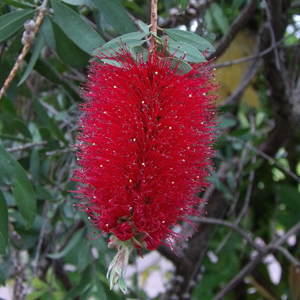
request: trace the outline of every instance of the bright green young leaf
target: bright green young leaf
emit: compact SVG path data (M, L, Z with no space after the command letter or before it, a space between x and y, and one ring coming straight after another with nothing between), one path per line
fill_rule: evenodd
M140 21L138 23L139 26L143 31L145 33L148 35L150 33L149 28L144 22Z
M125 34L131 32L136 31L136 28L133 23L125 9L122 5L119 0L94 0L93 2L110 25L120 34Z
M31 19L34 13L35 12L31 9L23 9L25 10L16 11L6 14L0 17L0 42L4 41L9 38L14 34L22 27L26 20Z
M228 21L221 8L220 5L214 2L210 4L210 9L212 16L216 23L218 27L224 35L228 32L229 28L229 26Z
M6 201L1 190L0 191L0 255L5 255L6 253L6 249L8 242L8 210Z
M205 62L206 60L202 53L192 46L184 43L174 42L173 43L172 41L168 43L169 48L169 52L172 54L176 52L175 57L181 59L182 59L185 54L185 56L184 60L188 62L196 63Z
M188 5L190 1L191 0L180 0L181 8L181 12L183 12L186 8Z
M60 252L52 254L46 256L52 259L58 259L63 257L71 251L79 242L83 237L83 233L84 229L80 229L82 230L77 231L73 236L65 248Z
M125 295L127 291L127 286L123 276L121 276L118 281L119 286L121 290Z
M84 51L89 54L93 51L94 48L105 43L101 36L77 14L77 13L67 6L55 0L51 0L51 4L54 11L54 19L67 36L80 48Z
M172 39L178 42L182 42L192 46L196 48L202 52L206 51L211 52L215 51L215 49L210 43L200 36L193 33L182 30L176 29L163 29L166 34L171 36L171 40Z
M44 47L45 43L45 42L44 38L42 34L37 33L34 44L31 57L26 69L19 83L18 82L18 86L22 84L27 78L30 74L34 67L38 59L42 49Z
M34 191L32 185L27 176L24 170L18 162L0 145L0 174L1 178L6 184L11 186L14 198L19 209L20 213L23 218L27 223L26 227L27 229L31 227L35 219L36 213L36 199Z
M34 8L34 5L30 3L21 1L11 0L2 0L2 2L10 5L14 7L22 8L26 9L30 8Z

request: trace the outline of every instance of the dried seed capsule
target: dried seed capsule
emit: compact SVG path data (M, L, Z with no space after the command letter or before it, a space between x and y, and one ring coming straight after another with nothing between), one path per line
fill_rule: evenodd
M35 30L36 24L34 20L28 20L24 23L24 27L26 31L33 31Z
M35 35L33 31L27 31L27 30L23 32L22 43L24 46L27 43L32 43L34 39Z

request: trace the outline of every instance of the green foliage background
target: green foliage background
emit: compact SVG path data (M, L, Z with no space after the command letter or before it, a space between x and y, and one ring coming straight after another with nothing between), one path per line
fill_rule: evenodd
M150 2L142 0L50 0L43 21L28 55L0 103L0 285L12 286L14 295L12 299L102 299L147 299L147 294L134 280L127 297L116 291L110 291L105 275L108 264L115 253L106 247L106 236L91 241L86 235L92 230L86 215L77 211L72 205L77 201L69 191L75 189L75 183L69 180L71 170L76 168L75 148L78 112L77 105L82 101L77 93L79 84L85 82L86 67L95 48L120 35L139 30L137 25L139 20L149 25ZM220 218L244 230L253 241L260 241L261 247L275 240L279 233L283 234L300 222L299 178L300 174L300 134L298 121L291 132L286 132L286 140L273 145L277 151L264 152L264 145L278 120L278 111L271 100L270 89L264 71L260 67L251 83L257 94L260 102L258 107L251 107L251 99L243 99L242 95L234 102L224 102L220 106L220 137L216 147L219 152L215 160L216 170L212 177L213 203L220 203ZM250 261L255 249L245 241L245 237L223 224L211 228L207 253L212 253L218 258L215 263L210 254L204 256L189 293L191 299L211 300ZM159 5L159 23L167 27L194 30L196 24L196 33L216 45L228 34L231 25L239 16L249 1L243 0L208 1L199 13L193 6L200 7L200 1L192 1L185 13L179 15L178 4L187 5L189 1L160 0ZM222 299L300 299L300 277L294 266L300 256L299 235L297 230L293 235L296 242L281 245L285 250L272 250L281 267L282 273L279 284L273 284L263 260L240 284ZM1 0L0 5L0 87L2 86L23 47L21 39L24 30L23 24L27 19L36 18L41 3L37 1ZM296 93L299 80L299 46L300 24L295 17L299 12L299 1L292 1L286 16L290 31L286 31L279 52L290 74L294 74L294 82L289 91L289 95ZM257 12L246 25L254 36L258 36L266 15L263 1L258 1ZM166 299L174 299L168 293L156 297ZM220 65L217 71L232 76ZM180 266L176 266L176 276L180 276ZM161 253L172 260L161 248ZM200 242L199 249L206 248Z

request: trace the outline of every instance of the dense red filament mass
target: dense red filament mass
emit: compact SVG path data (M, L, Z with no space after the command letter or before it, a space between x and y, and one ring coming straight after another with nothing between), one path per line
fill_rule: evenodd
M169 240L176 235L172 230L179 220L185 220L187 216L200 214L196 206L202 201L194 194L209 185L206 180L211 168L210 159L214 153L212 146L215 134L215 109L212 101L215 97L212 93L218 86L212 82L213 76L207 63L194 64L191 71L184 75L180 75L179 69L172 68L170 58L155 53L149 55L149 62L136 62L125 50L113 58L121 65L116 66L106 63L94 61L90 69L88 81L83 91L85 101L81 108L81 114L78 154L80 168L75 171L74 180L79 181L78 190L81 200L78 205L90 215L95 228L115 235L119 240L124 241L133 238L151 250L155 249L164 240ZM98 58L103 58L100 53Z

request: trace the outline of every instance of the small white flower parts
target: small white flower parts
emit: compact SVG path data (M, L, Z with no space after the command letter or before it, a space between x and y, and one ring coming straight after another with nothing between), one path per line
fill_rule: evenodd
M23 45L30 43L32 43L35 37L34 31L36 26L36 24L34 20L27 20L24 24L25 32L24 30L23 35L21 41Z

